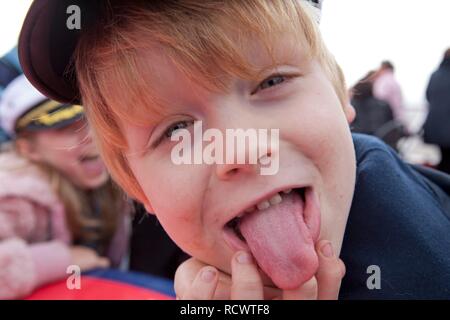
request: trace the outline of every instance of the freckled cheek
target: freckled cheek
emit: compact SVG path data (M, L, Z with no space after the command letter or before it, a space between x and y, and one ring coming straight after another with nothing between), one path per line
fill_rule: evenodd
M310 157L318 168L323 179L330 189L338 190L342 188L342 180L346 177L350 178L352 171L352 156L353 148L351 144L351 138L349 134L346 130L341 128L335 123L331 123L321 129L327 128L330 130L322 130L318 132L310 149Z
M297 105L297 112L292 112L290 117L285 117L282 130L280 131L282 139L285 139L306 157L312 161L314 165L319 171L323 181L325 182L329 191L339 189L337 186L341 184L342 175L351 174L351 154L353 151L349 129L339 102L332 97L325 96L319 99L313 95L309 95L303 99L296 101Z
M332 147L333 145L339 130L336 129L337 123L333 122L330 116L322 112L313 111L307 112L293 114L290 120L284 122L280 131L281 139L285 139L292 144L307 157L310 159L315 160L316 164L320 166L326 165L332 152Z
M174 242L186 252L192 255L196 253L198 249L203 246L204 238L204 228L200 214L201 212L198 205L196 194L192 190L196 190L189 184L182 185L178 184L171 185L167 182L162 184L157 188L152 188L147 194L155 211L158 220ZM189 189L191 192L187 192Z
M201 190L203 190L201 176L193 171L193 166L187 165L183 165L177 166L172 164L168 165L155 164L150 166L147 171L147 179L139 179L144 186L144 191L148 199L158 218L170 234L179 238L184 238L187 234L190 238L194 234L198 234L202 229L201 223L202 194Z

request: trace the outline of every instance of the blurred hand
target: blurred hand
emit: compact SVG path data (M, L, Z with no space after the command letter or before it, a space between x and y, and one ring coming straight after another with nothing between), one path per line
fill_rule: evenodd
M82 246L72 246L70 249L72 257L72 264L76 265L80 267L81 271L88 271L97 268L106 268L110 266L110 262L107 258L99 256L95 251L89 248Z
M212 266L208 266L193 258L186 261L178 268L175 277L175 288L177 299L206 300L214 299L229 300L242 300L249 299L253 300L268 299L302 300L307 299L332 300L338 298L341 281L345 274L345 265L335 254L330 241L320 241L316 246L316 251L319 258L319 267L314 277L295 290L281 290L277 288L264 286L256 264L250 255L244 252L237 252L232 259L232 276L219 271Z

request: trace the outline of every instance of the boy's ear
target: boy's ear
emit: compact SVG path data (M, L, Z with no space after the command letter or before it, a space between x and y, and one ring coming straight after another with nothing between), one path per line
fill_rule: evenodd
M35 143L27 139L23 138L18 138L15 142L16 148L19 154L28 159L33 161L38 162L42 160L42 158L41 154L37 151L36 152Z
M345 106L344 108L344 112L346 116L348 123L351 124L354 120L356 116L356 112L353 106L348 102Z

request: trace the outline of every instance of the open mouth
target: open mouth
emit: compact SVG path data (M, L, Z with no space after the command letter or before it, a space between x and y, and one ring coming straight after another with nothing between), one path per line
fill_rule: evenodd
M79 161L82 163L93 161L96 161L100 159L99 155L84 155L79 158Z
M318 267L318 259L315 249L315 244L319 237L321 216L319 200L311 186L286 189L270 194L242 211L224 225L224 239L233 250L243 250L251 252L261 270L281 289L293 289L298 287L313 276Z
M253 205L244 210L228 222L226 224L224 228L227 237L226 237L231 246L238 250L249 250L246 240L241 231L241 224L242 220L246 214L250 214L256 211L262 213L266 210L283 202L283 201L291 192L295 192L300 196L304 203L306 202L306 197L305 195L307 190L311 190L311 187L303 187L301 188L291 188L283 190L277 193L266 198L255 205Z
M80 166L85 174L92 178L101 175L104 171L105 169L104 164L102 160L98 154L92 154L88 155L84 155L80 157L79 157L78 161Z

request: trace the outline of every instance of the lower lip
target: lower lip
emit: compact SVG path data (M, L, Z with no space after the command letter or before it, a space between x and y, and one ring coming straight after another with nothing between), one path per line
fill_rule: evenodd
M307 219L312 220L311 216L316 214L319 215L319 222L317 228L314 228L314 230L311 230L311 235L313 239L314 243L315 243L319 240L320 236L321 222L321 218L320 203L319 196L317 195L312 187L309 187L305 189L304 200L304 220L307 224ZM319 207L314 210L311 205L307 205L310 204L314 204L312 203L316 203ZM316 197L316 201L314 201L314 197ZM318 212L315 211L317 210Z
M224 238L226 243L231 247L233 251L245 251L250 252L250 250L247 244L238 237L232 229L228 227L224 227L223 232L223 236Z

